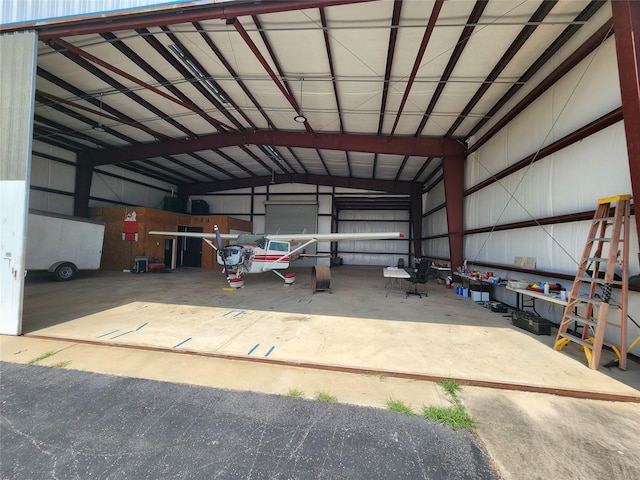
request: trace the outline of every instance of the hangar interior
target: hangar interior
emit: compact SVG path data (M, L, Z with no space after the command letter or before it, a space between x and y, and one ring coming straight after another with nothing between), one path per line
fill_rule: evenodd
M491 271L502 278L571 283L599 198L640 193L640 96L638 92L639 6L635 1L481 1L325 0L253 2L239 0L223 2L149 2L143 7L118 9L127 2L94 2L93 10L75 16L53 11L43 21L3 23L0 32L0 93L5 114L0 120L2 164L0 207L3 223L3 294L2 334L21 334L24 234L28 209L85 217L100 209L166 209L168 203L191 212L194 202L205 201L210 215L223 216L250 223L255 233L271 233L305 222L318 233L405 232L403 240L320 242L316 248L349 266L411 265L418 258ZM628 270L632 277L640 272L638 226L632 210ZM627 312L640 322L639 286L630 284ZM494 299L515 305L514 293L495 288ZM557 325L563 311L550 304L543 315ZM626 339L630 344L640 332L630 321ZM514 265L518 256L536 259L531 266ZM619 333L608 327L606 338L613 341ZM640 344L629 353L640 355Z

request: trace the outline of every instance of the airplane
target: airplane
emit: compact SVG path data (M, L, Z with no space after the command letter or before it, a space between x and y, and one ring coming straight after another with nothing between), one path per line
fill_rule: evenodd
M286 276L277 271L289 268L291 262L308 255L305 252L306 247L316 242L325 241L358 240L375 240L404 238L404 234L400 232L358 233L309 234L305 233L297 234L221 234L216 224L213 233L187 232L152 231L148 234L200 238L217 251L216 258L218 264L222 266L229 285L235 288L244 284L239 280L243 275L271 271L287 283L293 282L296 276ZM237 243L223 246L222 240L236 241ZM215 237L217 245L212 242Z

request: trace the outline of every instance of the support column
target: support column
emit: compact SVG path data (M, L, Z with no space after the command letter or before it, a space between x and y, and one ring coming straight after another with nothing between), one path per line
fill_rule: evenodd
M412 184L410 196L411 208L410 213L414 258L419 258L423 256L422 249L422 186L419 184Z
M640 75L640 2L636 0L615 0L611 2L612 7L614 31L622 101L622 106L627 146L629 167L634 205L640 205ZM636 226L639 240L640 238L640 222L636 215Z
M464 204L464 156L460 155L447 156L443 160L443 167L445 198L445 204L448 228L449 247L452 272L456 272L456 267L462 265L464 260L463 229L464 230L463 218Z
M83 153L78 155L76 163L75 189L74 196L74 215L81 217L89 217L90 215L89 203L93 172L93 166L88 157L88 154Z
M0 299L0 334L19 335L22 330L22 314L24 283L26 239L29 197L35 89L35 77L37 58L37 34L33 32L0 34L0 103L3 113L11 112L0 116Z

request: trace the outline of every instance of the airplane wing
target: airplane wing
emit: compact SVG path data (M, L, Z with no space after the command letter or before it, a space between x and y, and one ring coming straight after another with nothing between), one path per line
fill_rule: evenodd
M214 232L210 233L192 232L163 231L150 231L149 234L157 235L174 236L188 237L197 238L203 238L216 239L216 233ZM240 234L220 234L220 237L224 240L236 240Z
M405 238L402 232L376 232L372 233L347 233L315 234L304 233L296 234L268 234L263 236L269 240L283 241L295 243L300 242L355 240L383 240L388 239ZM216 233L185 232L165 231L150 231L149 234L171 236L179 236L197 238L216 238ZM219 234L223 240L237 240L240 234Z
M268 234L264 236L269 240L296 242L303 242L316 241L320 242L327 241L356 240L382 240L389 239L404 238L404 234L401 232L375 232L373 233L343 233L321 234Z

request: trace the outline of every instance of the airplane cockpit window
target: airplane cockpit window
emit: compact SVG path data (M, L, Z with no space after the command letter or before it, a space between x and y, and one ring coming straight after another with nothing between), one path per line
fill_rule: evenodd
M289 244L288 242L284 242L271 241L269 244L268 250L270 251L287 252L289 249Z
M237 243L242 244L255 244L260 248L265 249L267 244L266 238L262 235L241 234L238 237Z

